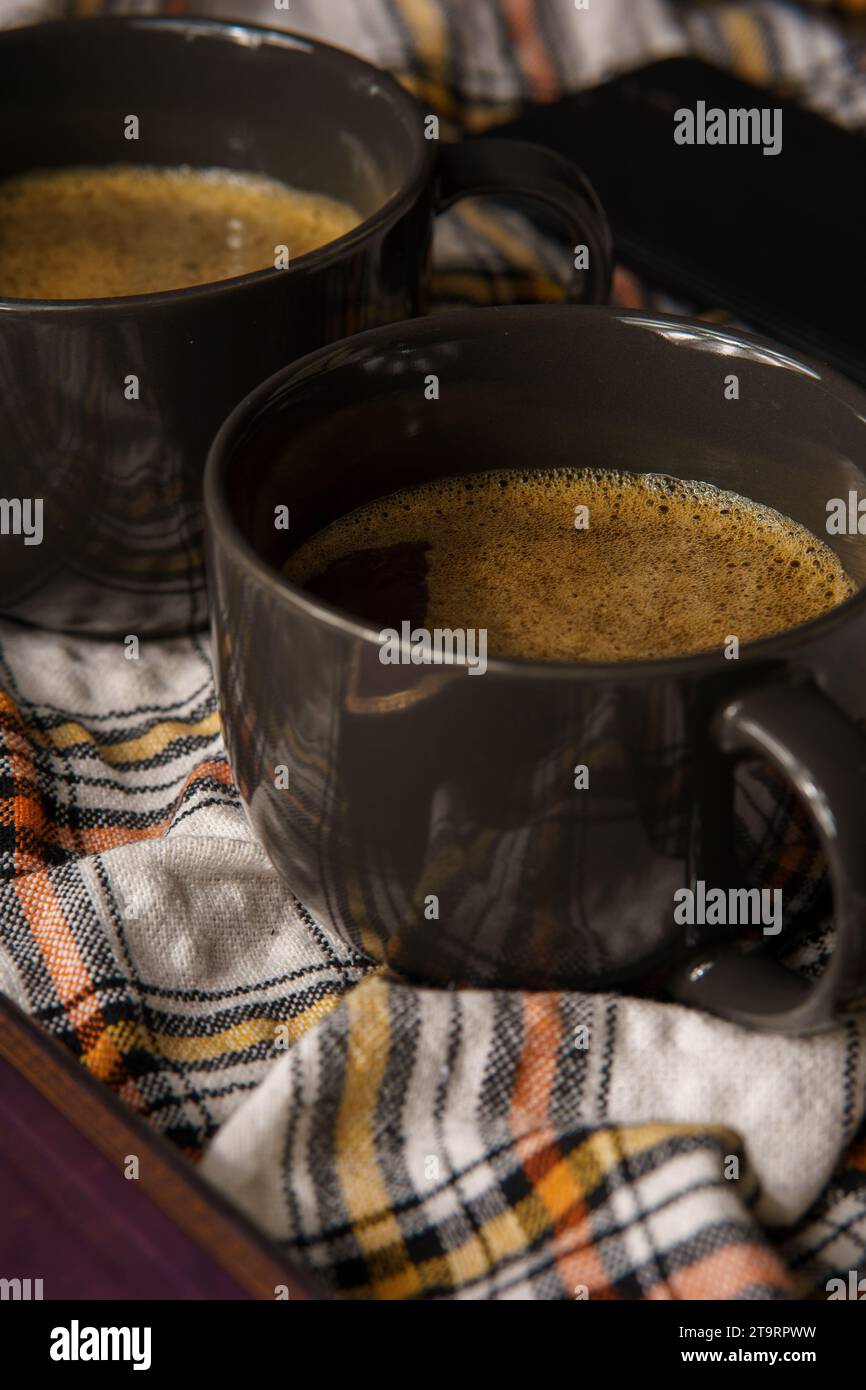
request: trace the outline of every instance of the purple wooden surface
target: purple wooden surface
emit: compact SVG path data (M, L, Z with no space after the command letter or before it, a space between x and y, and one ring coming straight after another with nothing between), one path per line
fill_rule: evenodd
M44 1299L247 1299L250 1295L171 1221L135 1180L129 1180L6 1062L0 1058L0 1278L42 1278ZM147 1153L138 1154L142 1165L147 1162Z

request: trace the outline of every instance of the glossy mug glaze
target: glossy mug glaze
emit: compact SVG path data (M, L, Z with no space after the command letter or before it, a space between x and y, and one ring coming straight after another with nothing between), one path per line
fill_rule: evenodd
M466 311L376 330L321 351L273 377L234 411L210 451L205 486L216 673L230 762L256 833L295 894L355 946L415 978L482 985L606 988L657 977L670 995L759 1028L817 1030L866 994L866 588L815 621L742 647L737 661L712 652L666 660L596 664L489 659L484 676L472 680L461 666L382 665L377 631L287 582L280 570L289 551L326 523L371 499L429 479L496 468L615 467L703 480L773 507L824 538L828 499L866 492L866 398L838 376L754 338L701 323L631 312L551 306ZM722 889L753 884L761 866L737 860L736 773L769 763L778 784L781 824L804 802L830 868L837 933L834 953L819 982L811 986L774 958L796 924L788 913L779 940L675 921L674 893L701 882ZM866 584L866 535L826 536L857 585ZM426 401L422 386L429 373L439 376L439 400ZM576 765L590 768L589 790L575 790ZM290 531L274 528L277 507L289 507ZM734 371L740 399L728 400L724 385Z
M590 247L590 267L573 278L572 296L599 303L608 295L610 236L595 195L570 162L532 146L496 140L449 146L425 138L425 113L394 79L349 53L283 32L212 20L119 17L44 24L0 33L0 178L37 168L124 163L164 166L220 167L264 174L349 202L364 219L344 237L277 267L203 286L124 298L53 302L0 298L0 427L4 499L42 502L42 543L26 545L21 534L0 535L0 611L44 626L111 635L179 632L206 620L206 596L202 546L201 479L207 448L228 411L252 388L290 360L350 333L420 313L426 307L432 216L458 198L478 192L525 194L558 213L573 239ZM137 139L126 139L130 114L138 117Z

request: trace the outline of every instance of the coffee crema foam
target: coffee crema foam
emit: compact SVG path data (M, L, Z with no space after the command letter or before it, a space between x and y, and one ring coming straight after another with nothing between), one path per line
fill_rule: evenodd
M164 291L228 279L275 265L275 247L286 245L290 261L345 234L363 220L355 208L321 194L303 191L264 175L217 169L117 165L32 171L0 182L0 297L56 300L106 298Z
M839 604L857 589L833 551L807 529L770 508L711 485L659 475L588 469L553 469L527 473L503 470L435 481L376 500L332 523L301 545L284 566L287 578L372 624L397 628L404 619L431 628L486 628L488 652L494 656L559 661L615 661L662 658L724 648L732 635L742 644L802 624ZM588 508L588 529L574 527L578 507Z

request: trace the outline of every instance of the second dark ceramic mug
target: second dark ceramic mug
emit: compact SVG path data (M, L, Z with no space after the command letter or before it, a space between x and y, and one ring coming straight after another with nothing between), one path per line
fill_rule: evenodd
M3 498L42 502L42 543L25 545L22 535L0 535L0 611L53 628L117 635L182 631L207 617L201 535L201 475L208 446L227 412L255 385L292 359L352 332L417 314L426 308L432 215L465 195L518 193L548 206L589 254L587 271L576 272L571 297L595 303L606 300L610 273L610 240L605 218L589 185L569 162L536 147L494 140L449 146L425 138L425 113L394 79L346 52L282 32L207 20L128 17L44 24L0 33L0 177L42 167L128 163L227 167L266 174L352 203L364 217L357 229L289 265L190 289L107 300L56 302L0 299L0 430ZM138 378L138 399L126 399L126 382ZM138 139L126 139L130 115L138 119Z
M712 652L668 660L597 664L492 660L477 680L461 668L381 664L376 631L282 579L279 569L289 550L335 517L401 486L498 467L615 467L699 479L770 505L825 537L828 500L866 494L866 400L841 378L753 338L682 320L605 309L527 308L468 311L376 330L313 355L267 382L234 413L215 440L205 479L217 681L230 762L257 835L297 896L368 954L424 980L538 987L622 985L659 969L674 996L756 1027L795 1031L819 1029L866 994L866 535L827 536L860 591L822 618L742 648L737 661ZM740 759L771 765L779 788L778 825L795 818L798 797L810 812L832 877L837 942L829 963L814 986L783 966L773 952L789 936L755 942L736 929L677 925L674 894L681 888L751 886L757 867L738 861L735 766ZM427 402L422 383L431 372L440 379L440 399ZM290 533L274 528L275 507L290 507ZM576 765L591 768L589 790L575 790ZM738 376L739 400L725 397L730 372Z

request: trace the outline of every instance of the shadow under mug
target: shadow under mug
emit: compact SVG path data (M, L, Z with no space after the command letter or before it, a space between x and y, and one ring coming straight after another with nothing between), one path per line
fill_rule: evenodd
M316 353L263 384L225 423L208 458L205 491L215 664L228 756L255 832L298 898L369 955L424 980L527 987L615 988L659 969L672 996L755 1027L806 1032L821 1028L866 995L866 579L866 535L826 536L861 589L820 619L742 647L737 661L714 652L657 661L587 664L492 659L478 679L461 666L382 665L377 631L285 581L279 570L291 548L340 514L403 486L495 468L611 467L698 479L770 505L824 537L830 499L866 494L866 397L837 376L750 336L666 316L549 306L465 311L377 330ZM816 984L783 967L775 948L790 941L789 920L778 940L737 927L677 922L677 890L746 887L748 869L738 858L734 790L739 758L774 768L782 804L775 823L806 804L830 869L836 928L834 952ZM426 402L422 383L430 372L440 377L440 399ZM274 529L275 507L290 508L291 532ZM589 768L589 788L575 789L577 766ZM738 376L739 400L726 399L730 373Z
M575 273L571 296L597 303L608 297L611 247L605 217L590 186L567 160L530 145L501 141L446 146L425 138L425 113L389 75L346 52L282 32L207 20L124 17L43 24L0 33L0 178L39 167L125 163L213 166L259 172L350 202L364 217L358 228L288 264L206 286L109 300L54 302L0 299L0 432L4 499L42 501L42 544L26 544L23 533L0 535L0 610L48 627L116 635L183 631L206 620L206 599L201 534L201 477L208 446L230 409L253 387L292 359L355 331L416 315L426 306L432 215L467 194L506 193L530 197L558 213L576 242L588 246L589 268ZM138 120L137 139L126 139L130 115Z

